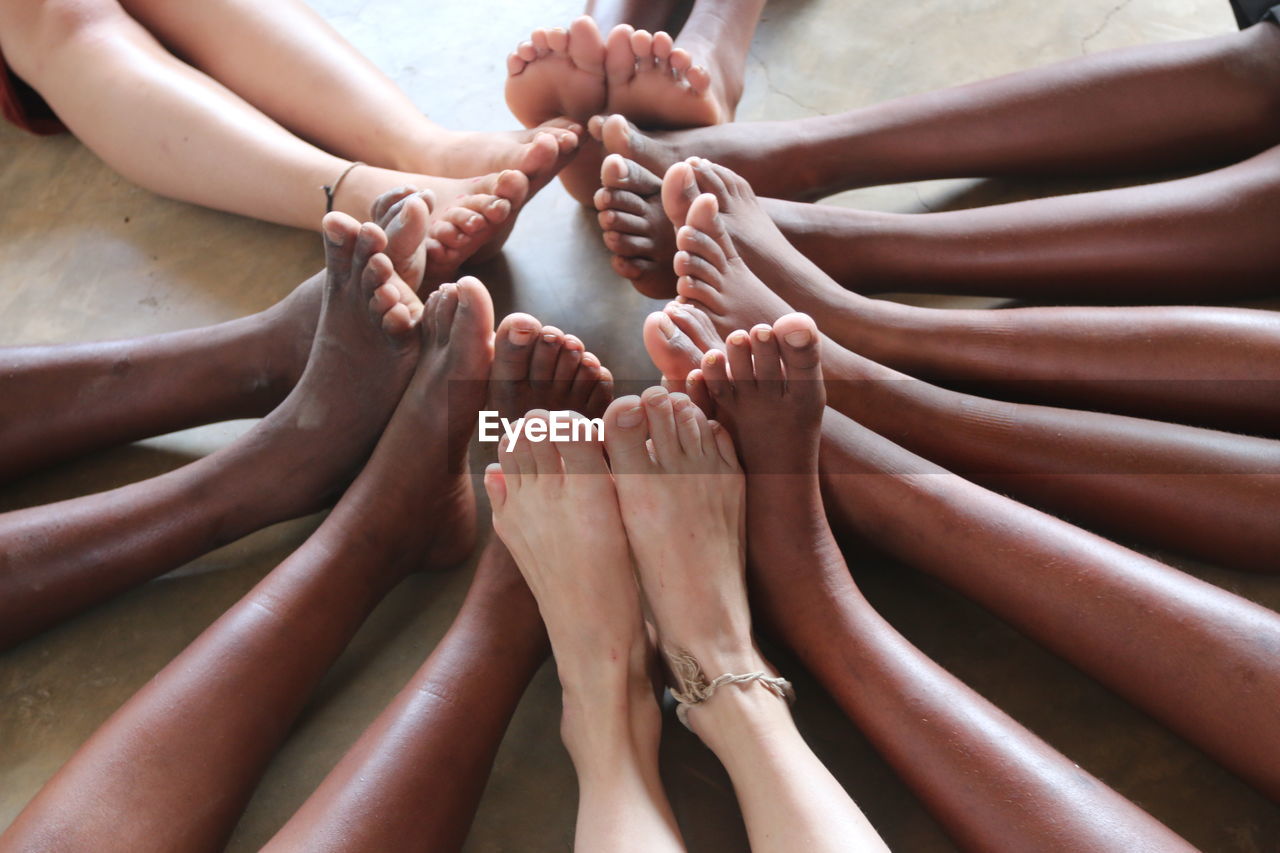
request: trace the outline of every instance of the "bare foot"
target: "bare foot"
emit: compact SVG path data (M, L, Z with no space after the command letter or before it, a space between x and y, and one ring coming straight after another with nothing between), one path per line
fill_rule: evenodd
M641 396L616 399L605 415L605 436L624 521L644 593L656 622L659 643L669 663L687 656L696 661L708 681L724 673L769 671L753 642L746 590L744 530L745 484L729 435L682 394L672 394L655 386Z
M550 326L544 326L535 318L527 314L518 313L507 316L499 325L495 338L495 357L490 379L489 408L512 420L531 410L574 411L589 417L599 417L612 399L612 375L577 337Z
M535 30L508 58L508 76L505 92L507 103L514 116L529 128L553 118L561 116L584 122L605 105L605 44L593 18L582 16L575 20L567 31L560 28Z
M678 276L677 289L680 301L692 302L704 310L721 333L748 328L758 323L768 323L791 311L791 307L752 272L729 233L716 196L706 192L694 200L683 223L675 221L677 252L673 259L673 268ZM668 179L679 183L679 173L686 164L679 164L668 171Z
M649 298L669 298L676 295L676 276L672 269L672 258L676 250L672 220L684 221L690 204L699 193L691 172L685 173L683 182L672 181L668 184L641 165L617 155L609 155L603 162L600 176L602 185L593 198L605 245L613 253L612 266L619 275L631 281L636 290Z
M487 469L485 483L494 511L494 528L508 547L534 595L547 628L564 694L563 739L580 772L617 771L607 763L621 751L638 750L656 754L661 721L648 678L651 655L615 487L599 441L533 442L522 436L512 451L500 444L499 463ZM547 411L529 411L527 418L547 421Z
M424 309L382 252L388 242L384 232L372 223L359 224L342 213L331 213L322 222L326 260L319 315L307 362L298 383L286 399L254 429L262 431L262 441L281 441L282 453L313 457L304 465L281 464L282 477L275 485L276 499L299 504L283 517L291 517L306 508L319 508L357 472L374 446L412 374L419 350L417 328ZM321 440L325 451L317 456L310 449Z
M713 349L723 349L725 344L709 317L695 305L688 303L671 302L661 311L652 313L647 317L643 327L643 338L646 350L654 364L662 374L662 385L670 391L687 393L686 381L690 372L700 367L704 354Z
M462 561L472 550L476 536L475 503L467 459L469 443L476 424L476 414L484 405L493 357L493 306L487 290L476 278L467 277L443 284L428 297L420 323L421 351L411 378L369 464L399 474L380 478L375 497L364 510L373 514L401 512L408 506L423 523L404 527L402 540L396 543L396 553L422 562L410 568L444 568Z
M665 32L650 33L622 23L610 32L605 46L605 67L607 82L607 108L609 112L622 114L643 127L682 128L710 125L731 121L736 103L721 86L713 86L712 75L704 66L694 65L694 59L687 50L675 47L672 37Z
M546 168L545 144L540 137L546 135L554 139L560 155L571 155L585 136L585 120L577 121L566 116L554 114L546 120L522 130L497 132L454 131L441 128L419 151L408 171L437 175L448 178L467 178L512 169L524 172L536 182L538 174Z

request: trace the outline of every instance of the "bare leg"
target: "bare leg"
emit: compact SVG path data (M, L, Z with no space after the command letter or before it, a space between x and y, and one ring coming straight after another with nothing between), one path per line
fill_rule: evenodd
M323 272L301 283L288 298L260 314L210 327L117 342L0 349L0 478L12 477L78 454L175 430L233 418L265 416L291 392L307 364L323 299ZM374 215L387 232L385 253L400 278L425 296L474 249L502 229L501 213L508 200L492 196L474 196L449 216L464 222L465 228L447 220L433 223L430 230L449 244L422 239L430 209L406 189L382 195L374 204ZM33 410L43 413L39 420L24 416Z
M170 197L295 227L316 228L326 208L322 186L333 185L352 163L302 141L217 82L175 58L112 0L75 3L58 0L37 4L8 0L0 5L0 44L14 71L41 93L73 132L109 164L137 184ZM355 168L339 186L334 199L335 207L360 219L367 218L374 199L392 188L407 184L434 191L440 200L439 216L469 193L493 193L496 174L480 178L450 179L370 165ZM562 154L557 140L548 132L529 142L528 159L522 162L537 186L554 176Z
M599 443L586 438L570 442L532 443L523 434L513 449L504 444L499 447L500 466L491 465L484 480L494 509L494 528L508 546L536 599L547 629L563 690L562 737L579 779L579 803L575 844L577 850L684 850L684 846L658 772L658 750L662 719L650 683L651 653L613 483ZM525 418L547 422L546 410L532 410Z
M451 131L429 120L389 78L353 47L301 0L283 0L267 4L238 0L215 0L188 7L157 0L122 0L123 8L166 46L292 132L340 156L402 171L460 178L528 167L526 149L536 130L507 133L472 133ZM570 150L577 144L571 124L561 123L544 128Z
M831 338L878 362L925 379L961 381L1050 402L1150 417L1183 420L1239 431L1273 433L1280 413L1280 368L1274 355L1280 348L1280 317L1273 312L1224 308L1035 308L977 311L923 309L863 298L838 287L781 236L741 178L714 164L699 160L696 166L681 164L670 170L664 191L671 219L681 230L673 269L680 274L678 293L704 307L722 333L775 319L795 307L808 309ZM697 189L710 192L698 205L708 228L687 227ZM708 278L724 282L722 290L707 284Z
M465 482L466 449L491 359L492 308L483 286L471 278L432 294L422 323L421 356L411 382L367 467L315 534L109 719L37 795L0 840L6 850L37 851L54 847L133 852L221 849L266 764L287 733L314 686L379 599L408 572L447 552L457 558L471 549L470 526L460 522L475 512L470 493L458 488ZM450 393L454 408L439 404Z
M327 267L322 310L307 367L297 387L279 407L234 444L168 474L111 491L0 515L0 645L11 644L78 610L268 524L318 509L353 475L373 447L412 373L417 354L416 322L422 306L380 252L387 244L384 232L370 222L361 227L340 213L325 219Z
M678 691L687 696L694 685L703 687L722 674L777 673L759 653L752 634L745 575L745 483L730 440L686 396L651 387L642 396L621 398L607 412L605 434L622 514L646 601L655 619L659 643ZM716 754L729 773L743 813L753 851L887 850L871 824L798 733L785 702L755 681L722 686L701 703L685 705L687 724Z
M871 430L967 478L1046 510L1085 522L1090 528L1249 571L1280 572L1272 555L1280 549L1280 533L1273 522L1280 512L1280 442L1132 418L1031 405L1009 404L941 389L872 362L828 342L823 348L823 367L829 405ZM734 331L726 345L707 316L696 306L671 303L664 312L651 315L645 326L646 347L672 389L682 390L685 377L709 350L749 346L747 333ZM766 324L754 326L749 335L768 334Z
M590 129L611 153L620 153L661 174L674 163L693 155L715 160L744 175L763 196L811 200L857 186L946 177L1121 174L1173 168L1204 167L1250 156L1280 141L1280 27L1267 24L1224 36L1105 52L973 84L900 99L838 115L644 134L617 118L603 128L597 119Z
M856 588L824 518L817 473L823 395L815 326L801 314L780 318L765 341L753 341L754 364L733 359L734 377L730 383L723 352L694 375L705 405L713 407L735 433L747 472L749 548L753 597L775 631L790 644L962 847L983 851L1188 850L1192 848L1155 820L1062 756L919 652L872 609Z
M546 656L547 647L537 607L506 548L495 537L483 553L471 589L452 627L423 666L265 849L274 853L287 850L320 851L452 850L462 847L504 730L525 687ZM609 399L610 375L573 335L565 335L527 315L511 315L497 329L488 408L512 419L522 416L533 399L557 410L574 409L596 417Z

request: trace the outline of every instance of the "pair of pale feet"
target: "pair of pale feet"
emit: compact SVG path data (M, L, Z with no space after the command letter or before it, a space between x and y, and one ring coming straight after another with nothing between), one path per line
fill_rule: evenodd
M548 631L564 693L562 736L580 772L625 753L656 755L661 720L653 692L655 665L652 640L665 654L686 653L698 662L707 681L725 673L774 672L754 643L747 595L744 527L746 484L738 450L749 469L777 456L776 445L812 449L812 459L795 461L796 470L816 478L816 438L824 404L816 329L807 315L791 314L747 334L741 344L716 347L710 327L690 330L704 350L646 334L652 357L668 371L664 385L614 401L603 413L604 441L584 435L566 442L533 442L523 433L511 448L499 447L499 462L487 468L485 480L497 533L511 552L536 599ZM688 713L689 724L700 736L713 739L715 706L726 701L719 693ZM549 412L535 409L526 418L548 421ZM763 692L756 684L721 689ZM654 638L645 622L651 616Z

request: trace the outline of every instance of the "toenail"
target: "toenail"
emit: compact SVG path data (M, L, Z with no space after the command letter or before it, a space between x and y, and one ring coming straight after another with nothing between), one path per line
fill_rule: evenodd
M744 345L748 343L748 336L746 332L742 330L735 330L728 338L728 342L737 345Z
M762 342L768 342L772 336L772 331L771 327L765 326L760 326L755 329L754 332L756 339Z
M660 315L659 324L660 330L668 340L674 339L678 332L674 324L666 314Z
M797 347L805 346L812 342L813 338L811 332L807 329L802 329L789 333L784 337L785 341L792 346Z
M677 411L682 411L688 408L691 404L690 399L684 395L671 395L672 404L674 409Z
M461 287L457 287L457 296L460 307L466 308L470 306L470 299L467 288Z
M558 336L553 333L546 333L542 335L543 341L548 344L554 344L558 340Z
M711 365L716 364L719 359L719 353L715 351L710 351L704 357L705 364Z
M509 341L514 344L525 345L531 342L536 332L534 328L524 328L513 326L509 331Z
M670 398L665 389L658 388L656 391L650 394L643 401L652 407L657 408L669 402Z
M342 231L337 227L337 223L333 221L324 221L323 228L326 239L333 245L338 246L342 244Z
M620 413L617 419L618 426L624 428L633 428L639 425L644 419L644 415L642 409L638 406L634 406Z

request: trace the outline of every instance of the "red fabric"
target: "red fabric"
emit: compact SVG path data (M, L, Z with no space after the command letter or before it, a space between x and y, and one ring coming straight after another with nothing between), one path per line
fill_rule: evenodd
M36 134L49 135L63 132L67 129L56 116L46 102L27 84L13 75L0 52L0 108L5 119L18 127Z

